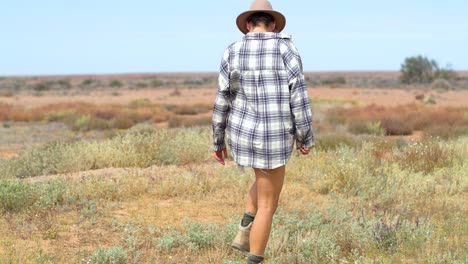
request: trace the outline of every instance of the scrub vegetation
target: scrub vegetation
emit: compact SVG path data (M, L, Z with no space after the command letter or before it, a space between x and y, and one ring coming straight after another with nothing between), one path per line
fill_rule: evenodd
M246 191L253 180L252 170L239 171L232 162L222 167L212 158L210 122L214 92L196 88L215 86L211 75L192 76L141 76L133 78L61 77L57 79L11 78L0 79L0 94L8 103L0 103L0 263L217 263L230 264L245 263L245 256L229 248L243 211ZM463 89L467 76L460 74L457 79L429 84L442 91L416 90L406 93L414 104L365 104L359 100L367 96L392 96L392 90L355 90L346 97L314 97L311 101L317 145L309 156L294 153L286 169L286 180L267 251L266 263L468 263L468 208L466 204L468 185L468 106L458 103L448 108L454 97L449 89ZM316 73L309 76L309 83L335 88L342 86L372 88L399 85L398 75L384 74L365 75ZM119 99L120 103L78 100L100 95L67 98L54 95L82 94L108 89L113 93L106 98ZM136 91L149 88L166 89L162 92L144 94Z
M47 143L25 149L15 158L0 162L0 263L244 263L244 256L230 249L229 245L235 233L245 197L244 193L253 180L251 171L239 172L232 163L223 168L211 158L211 132L208 127L186 128L156 128L148 124L141 124L105 139ZM333 131L318 131L317 148L307 158L294 153L287 168L287 177L267 252L267 263L466 263L467 207L465 203L468 184L468 137L464 133L441 138L427 136L414 140L407 137L388 137L384 126L378 126L380 118L392 110L379 111L369 108L330 110L332 118L326 116L325 105L315 104L319 127L327 127L323 120L343 118ZM338 129L360 116L363 122L371 122L367 131L354 134ZM442 109L443 113L458 115L460 111ZM464 118L450 125L467 125ZM433 122L444 122L431 112ZM402 118L414 129L414 120ZM376 114L371 119L365 116L369 112Z

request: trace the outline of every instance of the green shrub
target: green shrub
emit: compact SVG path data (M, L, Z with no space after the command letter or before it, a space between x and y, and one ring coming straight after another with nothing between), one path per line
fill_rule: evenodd
M169 128L173 128L184 127L186 128L191 127L195 127L210 126L212 122L212 120L211 116L205 117L193 117L175 116L169 120Z
M433 105L437 103L437 101L435 97L434 96L430 96L430 97L424 99L423 103L426 104Z
M112 248L105 250L107 249L99 249L94 252L90 259L91 263L104 264L127 264L128 262L128 256L126 252L120 247L112 247Z
M90 128L89 124L91 120L91 116L87 115L86 116L82 116L76 119L72 128L73 128L73 130L81 131L85 131L90 130Z
M192 77L190 78L186 78L183 82L184 85L191 86L197 86L208 85L214 83L214 78L206 77L202 78Z
M34 87L34 91L41 92L50 90L50 83L44 82L43 82L36 84Z
M431 85L431 89L442 91L445 91L452 90L452 86L448 80L439 78L433 81Z
M177 105L170 107L173 109L171 111L179 115L195 115L208 112L211 110L211 106L198 104L199 105Z
M344 133L328 133L326 134L320 134L316 136L316 148L321 151L326 151L335 150L341 146L348 146L354 148L361 146L362 142L360 139L352 135Z
M331 77L319 80L321 81L321 85L342 85L346 84L346 79L342 76L334 76L336 77Z
M353 121L349 126L349 132L353 133L354 134L368 134L372 135L381 136L385 135L385 130L381 127L381 123L379 121L375 122Z
M98 80L94 79L86 79L81 82L80 86L84 88L98 88L99 86L103 86L102 82Z
M150 86L152 87L156 87L154 88L165 86L167 85L167 82L163 80L159 79L153 79L152 81L151 79Z
M206 226L199 223L193 222L186 222L185 227L187 230L186 238L187 240L187 246L193 251L197 251L206 248L212 247L214 242L215 234L206 228Z
M121 81L117 80L112 80L109 84L110 87L116 88L120 88L124 86L124 85Z
M12 180L4 179L0 179L0 211L13 212L17 212L25 210L33 204L36 200L36 192L30 184L25 183Z
M410 57L406 58L404 62L401 66L401 74L400 78L401 82L405 84L420 83L430 83L434 80L438 78L449 80L456 78L456 73L452 70L448 68L440 68L438 64L435 60L419 55L420 56Z
M144 82L137 82L135 85L135 87L139 89L146 88L148 87L148 84Z
M156 240L156 247L159 252L164 253L171 253L175 249L179 247L184 244L182 234L176 231L172 231L165 234L160 238Z
M129 105L130 107L135 108L147 106L151 106L152 104L150 99L148 98L140 98L142 99L137 99L130 102Z

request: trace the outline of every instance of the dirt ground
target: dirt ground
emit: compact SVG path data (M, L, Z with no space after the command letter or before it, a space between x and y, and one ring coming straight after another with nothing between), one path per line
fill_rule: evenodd
M11 104L17 106L24 106L30 108L56 103L72 102L81 101L96 104L126 104L137 99L148 98L154 103L159 104L213 104L216 94L216 88L209 88L177 89L179 95L173 95L176 89L173 88L169 89L120 90L117 96L109 91L98 91L92 92L86 95L74 95L70 96L56 95L45 95L41 96L27 95L19 95L11 97L0 97L0 102ZM309 88L309 94L312 99L325 100L335 100L354 101L364 105L374 104L384 106L391 106L408 104L417 102L416 96L427 98L433 98L436 102L436 106L443 106L464 107L468 106L468 90L449 91L443 92L416 90L384 89L333 88L320 87L318 88Z

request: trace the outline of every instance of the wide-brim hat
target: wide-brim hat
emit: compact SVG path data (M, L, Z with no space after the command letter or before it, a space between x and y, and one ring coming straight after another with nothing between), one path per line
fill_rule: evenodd
M263 12L269 14L274 17L276 24L275 32L279 33L283 30L286 24L286 19L284 15L279 12L273 10L272 6L270 2L265 0L255 0L251 5L249 10L240 14L236 19L236 23L240 31L245 34L248 33L247 24L247 18L253 14L259 12Z

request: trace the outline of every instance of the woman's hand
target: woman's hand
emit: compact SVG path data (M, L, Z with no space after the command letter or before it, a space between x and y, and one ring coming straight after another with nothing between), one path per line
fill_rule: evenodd
M222 165L226 165L225 164L224 158L226 158L228 157L227 153L227 149L225 148L214 152L214 156L217 161Z
M309 153L312 148L313 147L301 147L300 150L301 154L305 155L309 154Z

